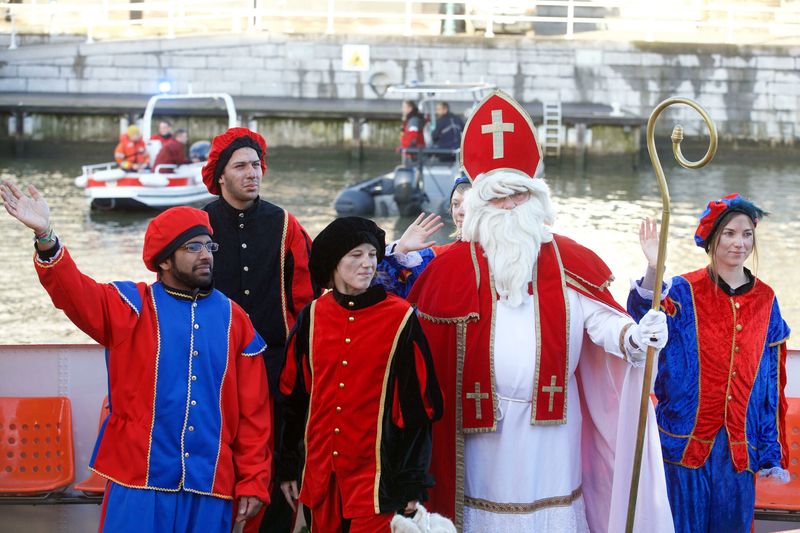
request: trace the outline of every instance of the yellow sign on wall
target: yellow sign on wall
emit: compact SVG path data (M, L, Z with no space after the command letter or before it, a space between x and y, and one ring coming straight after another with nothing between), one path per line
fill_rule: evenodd
M370 55L370 49L369 45L344 44L342 47L342 67L344 71L369 71Z

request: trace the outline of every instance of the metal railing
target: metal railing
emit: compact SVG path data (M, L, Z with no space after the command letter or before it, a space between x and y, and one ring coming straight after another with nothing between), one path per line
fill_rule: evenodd
M800 42L800 0L672 0L545 0L524 2L517 0L483 0L460 2L416 0L305 0L302 4L284 0L144 0L137 2L114 0L30 0L17 3L0 3L0 31L10 34L10 49L18 46L17 34L62 35L82 35L89 44L96 39L130 39L148 37L172 37L202 33L239 33L246 32L402 35L445 35L464 34L490 38L502 33L572 39L582 35L596 39L739 43Z

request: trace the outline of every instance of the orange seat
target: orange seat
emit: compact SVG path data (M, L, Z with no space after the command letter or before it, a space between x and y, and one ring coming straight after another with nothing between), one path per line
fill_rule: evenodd
M73 441L71 407L69 399L64 397L25 398L0 397L0 495L31 495L42 494L65 488L74 480Z
M106 487L107 480L101 476L97 475L94 471L90 471L89 475L86 479L75 485L75 489L81 491L87 495L103 495ZM108 400L108 397L105 397L102 403L100 417L98 425L98 432L104 421L110 413L110 408Z
M800 511L800 398L788 398L788 407L786 418L787 443L789 450L788 470L790 474L790 482L786 484L779 484L763 479L758 479L756 486L756 496L755 509L761 509L787 511Z

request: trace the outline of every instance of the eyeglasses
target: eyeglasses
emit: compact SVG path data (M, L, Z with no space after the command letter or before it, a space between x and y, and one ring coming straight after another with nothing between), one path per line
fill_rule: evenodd
M183 245L182 247L186 250L191 253L200 253L204 247L208 252L213 253L219 250L219 244L211 241L206 243L196 242L190 242Z

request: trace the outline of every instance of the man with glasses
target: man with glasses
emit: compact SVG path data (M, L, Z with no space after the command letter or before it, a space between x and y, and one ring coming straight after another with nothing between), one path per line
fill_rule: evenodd
M212 286L213 254L218 248L206 212L188 207L175 207L152 219L145 233L143 259L147 268L158 275L156 283L115 282L103 285L81 273L50 226L49 207L39 191L29 185L27 195L7 181L0 185L5 211L35 232L35 267L41 282L55 304L85 333L106 348L110 414L102 426L89 467L109 481L104 498L100 531L129 532L230 532L237 502L235 521L242 522L254 516L269 499L271 419L270 400L261 354L266 346L243 310Z
M300 312L316 295L308 268L310 241L306 232L294 216L284 209L260 198L260 186L265 170L266 141L261 135L246 128L237 127L228 130L213 139L207 163L203 168L203 179L210 193L220 197L204 207L220 247L214 269L215 287L243 307L267 345L264 356L271 391L276 394L279 373L283 364L286 339ZM292 512L279 490L278 483L274 483L273 503L265 511L262 530L271 533L288 533L292 528ZM280 420L280 405L276 403L273 408L274 421ZM253 525L248 525L248 532L256 530Z

